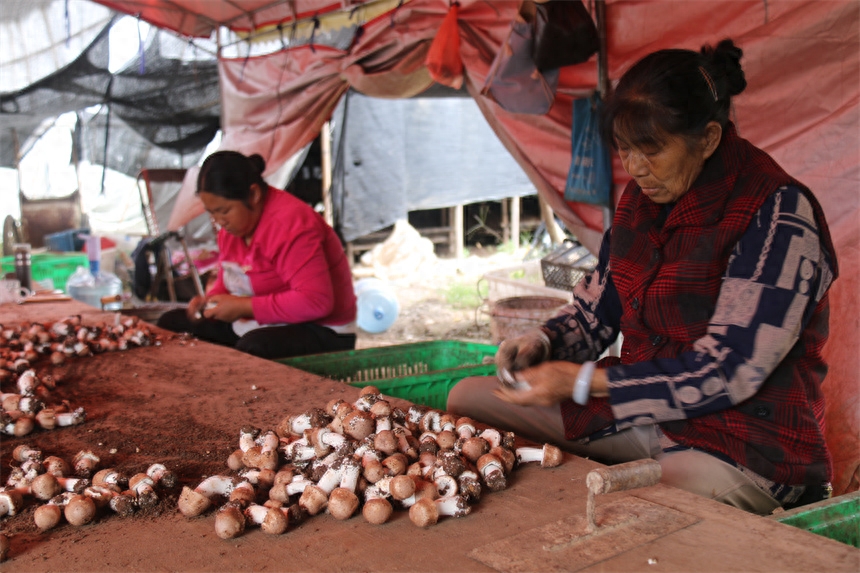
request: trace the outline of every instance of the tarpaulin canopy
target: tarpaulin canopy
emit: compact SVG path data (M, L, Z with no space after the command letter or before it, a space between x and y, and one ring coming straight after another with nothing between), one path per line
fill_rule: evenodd
M815 190L827 214L840 260L841 275L831 291L833 312L830 344L826 351L831 367L825 389L828 395L828 439L833 447L837 470L836 491L857 487L860 400L858 390L860 327L858 304L860 257L860 42L860 4L853 0L658 0L650 1L606 0L607 74L614 82L633 62L656 49L672 47L696 49L730 36L744 51L743 63L749 86L736 100L733 116L741 135L769 152L787 171ZM415 96L435 81L425 64L429 48L452 4L447 0L426 0L358 2L243 0L96 0L101 4L190 36L207 36L224 27L251 43L266 40L274 49L264 55L249 51L245 57L221 57L218 62L221 85L223 147L262 154L273 168L312 141L349 88L369 96L393 98ZM553 105L545 115L510 113L480 94L492 64L518 12L520 1L460 0L457 10L458 48L463 74L455 79L471 94L493 131L555 211L583 242L594 248L602 232L603 214L597 207L565 202L562 196L571 157L572 101L591 92L597 84L596 60L562 68ZM618 189L627 179L617 160L613 169ZM338 30L339 43L316 41ZM178 209L189 216L200 209L192 204ZM300 30L301 41L292 41L290 31Z

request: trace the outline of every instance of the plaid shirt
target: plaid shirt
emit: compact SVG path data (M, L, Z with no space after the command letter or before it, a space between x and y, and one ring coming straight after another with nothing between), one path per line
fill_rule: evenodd
M623 332L621 359L603 359L609 379L609 399L593 399L583 408L567 400L561 406L567 438L595 437L632 426L657 423L669 442L704 450L730 459L775 482L785 484L817 484L830 479L832 469L823 433L823 398L820 387L827 368L820 354L828 332L827 290L837 274L834 252L822 211L811 192L785 174L768 155L738 137L730 123L719 148L693 186L673 207L652 203L632 181L627 187L603 246L598 267L575 288L574 302L544 326L553 342L554 358L576 361L593 360Z

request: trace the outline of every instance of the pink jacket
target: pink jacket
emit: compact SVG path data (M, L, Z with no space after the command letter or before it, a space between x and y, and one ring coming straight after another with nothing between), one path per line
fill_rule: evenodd
M255 320L262 325L268 324L313 322L324 325L343 325L356 320L356 299L353 288L351 271L342 246L334 230L308 205L287 192L270 187L261 216L249 246L243 240L220 229L218 236L219 262L233 262L241 266L247 275L254 293L252 303ZM223 270L219 268L217 279L209 290L209 295L229 293L223 282Z

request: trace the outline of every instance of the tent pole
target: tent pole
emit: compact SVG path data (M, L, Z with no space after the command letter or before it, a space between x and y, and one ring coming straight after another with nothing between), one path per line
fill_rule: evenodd
M330 122L326 121L323 125L320 136L321 142L322 197L324 210L324 219L332 228L334 224L333 217L333 208L331 194L332 171L331 150L331 137Z
M598 90L601 100L605 101L609 91L608 63L607 56L607 46L606 9L605 0L595 0L595 7L599 45L597 62L598 82ZM603 213L603 225L604 231L611 226L614 214L614 207L611 205L602 209Z

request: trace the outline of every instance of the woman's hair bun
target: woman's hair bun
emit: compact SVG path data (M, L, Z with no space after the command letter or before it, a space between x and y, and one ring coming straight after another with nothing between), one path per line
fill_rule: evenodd
M746 88L747 84L740 60L743 55L741 48L737 47L731 39L723 39L715 47L705 46L700 50L708 63L708 67L718 77L722 77L728 96L734 96L740 94Z
M257 154L253 154L248 157L249 162L257 172L261 174L264 172L266 164L264 159L261 155Z

